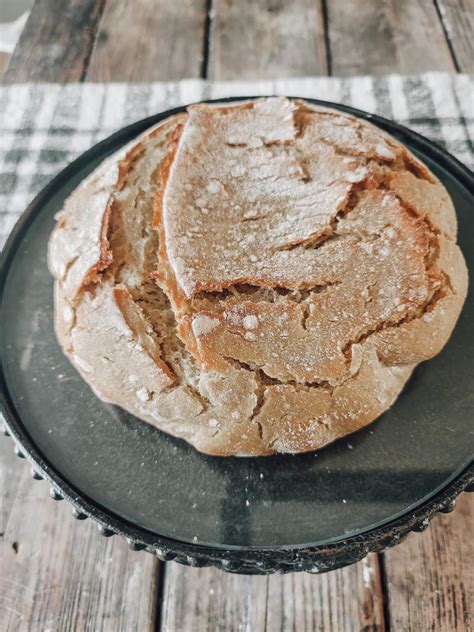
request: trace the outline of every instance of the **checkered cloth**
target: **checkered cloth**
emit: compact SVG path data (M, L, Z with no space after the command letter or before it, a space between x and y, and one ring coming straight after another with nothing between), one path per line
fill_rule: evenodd
M147 84L72 84L64 86L53 84L32 84L0 87L0 246L5 239L19 215L36 193L73 158L124 125L175 106L201 100L227 96L283 94L340 102L393 119L416 130L445 148L470 167L474 165L473 141L474 135L473 76L429 73L418 76L357 77L348 79L328 78L310 78L268 81L208 82L197 80Z

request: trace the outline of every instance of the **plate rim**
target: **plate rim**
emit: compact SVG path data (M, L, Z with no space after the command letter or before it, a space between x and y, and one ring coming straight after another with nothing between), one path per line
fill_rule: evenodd
M458 495L474 485L474 467L472 462L441 489L436 490L413 508L397 518L388 520L377 527L352 536L342 537L331 544L310 546L306 545L279 547L212 546L194 543L159 535L134 524L102 506L79 490L50 463L29 435L16 408L11 400L4 372L0 348L0 412L4 415L5 434L12 436L16 444L15 452L31 461L33 478L48 480L50 487L50 495L57 500L65 499L73 506L73 515L80 519L89 517L98 523L99 531L106 536L117 534L124 536L131 548L137 550L146 549L165 561L171 559L193 566L213 565L228 571L266 574L270 572L304 570L311 572L323 572L346 565L364 557L368 552L377 551L397 543L411 531L420 531L427 527L434 513L451 511ZM17 220L6 241L0 256L0 314L3 313L4 290L12 260L29 224L40 211L44 201L75 173L89 163L101 149L111 144L123 146L132 134L138 134L164 119L186 110L188 104L157 113L121 128L81 154L66 166L37 194ZM427 153L453 175L468 192L474 190L474 172L444 149L420 134L390 119L339 103L302 97L287 97L291 99L301 98L316 105L342 111L372 123L391 133L395 131L402 140L409 138L411 147ZM199 103L225 103L266 97L241 96L206 100Z

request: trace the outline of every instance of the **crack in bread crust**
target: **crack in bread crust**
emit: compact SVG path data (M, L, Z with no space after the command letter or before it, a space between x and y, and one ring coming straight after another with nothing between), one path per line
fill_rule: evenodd
M342 348L342 353L346 358L346 364L350 365L352 356L351 352L352 346L365 341L373 334L391 328L397 327L423 317L428 311L432 311L438 302L443 299L450 290L449 279L446 274L441 274L437 267L437 262L439 249L436 234L426 219L420 218L410 209L410 215L415 217L417 223L423 232L429 233L429 247L424 258L425 269L424 273L426 278L430 280L432 286L426 299L420 304L408 309L398 317L391 317L368 326L347 341ZM197 302L195 298L188 301L188 313L193 310L198 313L207 307L212 318L212 312L218 313L237 303L237 300L234 293L227 291L218 293L207 292L207 301ZM301 327L307 331L307 324L310 314L308 305L304 304L301 313ZM272 293L269 300L264 296L259 296L259 302L275 303L275 288L272 288ZM280 379L280 383L308 383L308 380L288 379ZM347 379L344 375L341 378L331 383L334 387ZM278 295L279 303L289 303L290 299ZM358 199L355 195L350 210L357 208ZM213 300L218 297L222 299L217 309ZM318 380L314 383L315 387L320 383L324 384L328 380ZM235 331L238 336L245 339L245 333ZM310 289L306 300L311 300L313 293ZM328 240L337 236L335 228ZM337 282L328 284L324 287L333 287ZM383 182L380 182L376 189L382 189ZM402 211L406 211L405 206L400 203ZM253 287L258 291L258 285ZM303 303L297 299L297 303Z
M198 105L148 134L119 158L115 185L96 186L100 194L112 186L101 219L98 258L90 264L75 295L69 298L61 289L70 272L76 274L82 255L69 256L59 275L58 241L53 242L51 268L57 280L56 326L59 339L79 370L105 400L113 401L142 418L212 454L268 454L275 451L296 452L315 449L372 421L393 402L416 363L437 353L453 327L465 295L465 271L455 243L455 220L449 198L431 172L395 140L360 120L302 102L277 98L221 107ZM169 225L175 171L193 151L193 134L222 124L222 144L231 158L246 152L259 175L248 185L249 211L239 211L242 243L236 242L235 249L250 271L255 257L254 273L196 283L190 294L182 285L183 271L168 252L178 242ZM242 177L242 165L234 163L232 179L219 183L207 162L203 145L204 182L191 173L182 203L202 208L204 219L214 212L216 230L221 224L220 208L231 207L233 194L241 205L245 200L232 183ZM258 186L275 186L275 191L300 215L292 215L300 230L285 222L286 207L259 207ZM427 332L440 318L446 334L425 351L420 346L404 357L404 350L422 326ZM318 192L320 176L325 223L307 200L305 190ZM259 231L269 259L259 259L259 243L245 250L242 242ZM254 117L260 121L260 131L245 141L245 125L252 129ZM188 223L181 226L181 240L199 229ZM69 221L66 207L55 233L66 230ZM208 210L216 190L222 199ZM334 189L340 193L330 197L332 208L324 196ZM95 341L103 330L105 349ZM232 127L233 118L243 117L241 126ZM291 200L292 187L304 197ZM67 309L72 309L72 318L62 321ZM282 274L274 274L273 266L281 266ZM276 415L282 406L290 411Z
M320 388L331 391L335 388L326 381L310 382L299 382L295 380L281 380L273 377L266 373L263 367L243 362L231 357L224 356L224 358L229 364L253 373L256 376L258 384L268 386L274 386L289 385L295 388L295 390L307 390L316 388Z

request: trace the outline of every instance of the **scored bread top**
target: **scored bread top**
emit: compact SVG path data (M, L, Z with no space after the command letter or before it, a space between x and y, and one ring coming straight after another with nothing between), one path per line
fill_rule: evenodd
M65 351L102 398L117 403L138 416L212 454L252 455L315 449L372 421L392 404L416 364L438 353L449 337L466 295L467 276L462 255L455 243L456 217L449 195L432 173L399 142L361 119L300 101L281 97L222 105L196 105L152 129L99 169L71 196L60 216L50 244L50 267L56 279L56 330Z
M191 107L188 121L180 137L164 193L162 220L169 263L184 294L188 297L200 291L216 291L237 283L254 283L291 288L316 285L321 271L304 257L304 249L296 247L315 245L332 234L338 213L345 208L354 185L367 177L368 171L363 162L341 153L331 144L322 141L317 118L301 116L297 104L281 98L223 109L204 105ZM369 138L366 151L374 153L377 147L388 156L394 155L383 138L374 143ZM268 118L279 133L268 133Z

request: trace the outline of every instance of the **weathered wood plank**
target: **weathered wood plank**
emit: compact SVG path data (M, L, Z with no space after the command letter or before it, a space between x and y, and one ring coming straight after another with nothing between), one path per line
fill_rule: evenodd
M36 0L8 65L4 78L8 82L44 81L49 82L64 82L79 81L83 79L93 44L99 20L103 10L104 0Z
M173 564L167 564L161 630L168 632L208 631L249 630L256 632L267 630L293 630L313 632L333 630L340 632L359 631L383 631L383 608L379 567L376 555L371 555L358 564L320 576L301 573L265 577L232 575L213 569L192 569Z
M210 79L239 79L291 77L309 75L327 75L327 68L324 39L323 17L321 3L316 0L295 0L288 2L281 0L244 0L237 2L230 0L214 0L210 33L208 75Z
M14 452L12 440L0 434L0 537L2 537L6 530L6 526L15 500L23 473L23 468L17 464L18 460ZM2 419L0 415L0 430L2 426Z
M0 625L3 632L21 632L25 630L48 630L55 632L66 630L93 630L97 632L122 632L154 630L157 602L158 562L150 554L131 552L124 541L116 537L107 539L101 536L92 521L76 522L71 514L71 508L66 502L56 503L49 498L47 484L34 482L29 475L29 464L17 462L14 467L23 472L21 483L3 535L0 539L1 570L0 575ZM1 468L7 468L11 477L11 465L2 458Z
M435 0L439 9L440 14L446 33L455 56L458 68L461 72L474 73L474 0Z
M474 514L474 496L466 494L458 499L455 514L435 517L427 531L422 534L411 534L404 543L384 553L391 630L425 630L459 632L467 632L472 629L472 596L474 592L474 575L472 571L473 550L472 529Z
M454 71L455 67L436 8L432 0L388 0L384 3L377 0L360 0L356 3L339 0L327 0L331 75L381 74L393 72L408 73L417 73L431 70L444 71Z
M135 0L131 2L127 0L107 0L94 46L87 75L87 81L134 81L177 80L186 77L199 77L201 71L206 9L206 0L182 0L178 3L167 0Z

